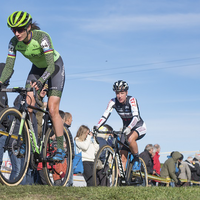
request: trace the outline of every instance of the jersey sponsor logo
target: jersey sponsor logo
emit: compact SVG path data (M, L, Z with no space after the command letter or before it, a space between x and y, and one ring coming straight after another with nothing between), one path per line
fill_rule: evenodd
M44 72L44 75L43 73L42 77L44 81L50 76L50 73L48 72Z
M8 47L8 50L9 54L14 54L14 47L11 42Z
M40 57L45 53L41 51L40 53L36 54L31 54L31 57Z
M48 89L54 90L57 90L59 88L55 87L52 87Z
M135 98L131 98L130 101L131 105L134 107L136 107L136 102Z
M50 43L49 39L45 36L42 40L41 42L41 46L45 52L46 51L49 49L50 49Z

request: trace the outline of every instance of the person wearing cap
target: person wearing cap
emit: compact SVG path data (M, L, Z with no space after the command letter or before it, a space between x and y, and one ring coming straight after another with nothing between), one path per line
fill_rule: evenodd
M188 186L190 185L191 177L191 171L186 161L183 161L183 154L182 156L179 160L178 169L179 167L180 172L178 176L179 179L185 179L188 181L183 183L182 182L181 186Z
M193 162L194 160L196 164L197 163L200 167L200 155L196 153L194 159L193 157Z
M104 133L98 133L97 138L97 140L101 149L102 146L109 144L108 145L112 146L113 137L112 134ZM113 131L113 129L110 125L106 124L105 124L99 128L99 131L104 132Z
M132 96L128 96L128 91L129 87L127 82L122 80L121 80L114 82L113 89L114 93L115 91L116 97L111 99L109 102L107 107L103 115L100 119L98 123L94 128L94 129L98 129L103 125L105 124L111 113L114 108L121 118L123 122L123 127L125 127L121 138L122 142L123 142L129 146L131 152L134 156L134 168L139 170L139 161L138 146L136 141L144 137L146 133L146 126L140 115L138 104L138 101ZM125 168L129 149L122 147L122 150L120 151L121 155L122 163L125 170Z
M9 43L8 51L8 55L6 61L5 67L0 78L0 88L5 82L11 74L13 70L16 57L18 50L25 57L31 61L32 67L27 78L26 84L26 88L36 87L34 89L41 91L46 81L48 80L49 89L48 94L48 105L49 111L52 121L53 127L55 131L56 137L58 144L58 148L54 156L50 159L54 161L62 161L66 155L64 150L63 143L63 125L62 120L59 114L59 107L65 81L65 73L64 64L62 58L58 52L54 49L53 45L52 40L49 34L41 30L37 23L32 21L32 16L28 13L24 11L15 11L8 17L7 22L7 26L10 28L14 35ZM35 101L34 96L32 91L27 93L27 103L33 106L35 105ZM33 110L29 108L30 116L32 115Z

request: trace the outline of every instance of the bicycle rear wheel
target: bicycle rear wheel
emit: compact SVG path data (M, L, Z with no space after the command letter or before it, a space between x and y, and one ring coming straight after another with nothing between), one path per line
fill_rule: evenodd
M69 179L72 166L72 149L70 139L67 131L65 127L64 128L64 132L63 136L64 142L64 149L66 154L65 158L62 163L57 162L53 161L47 160L43 163L43 173L46 183L47 184L51 186L65 186L67 183ZM53 157L54 154L57 149L57 143L56 139L52 140L53 139L50 139L54 133L52 128L49 128L46 133L45 138L44 144L43 155L45 157Z
M97 153L96 157L95 158L93 172L93 185L96 186L109 186L107 187L117 186L118 178L118 163L116 157L114 157L114 153L115 153L112 147L108 145L105 145L101 147Z
M17 109L13 108L8 108L3 110L0 114L0 129L1 127L0 136L0 182L5 185L10 186L15 186L19 184L23 179L27 171L29 165L30 157L30 142L29 131L26 122L24 122L24 124L21 130L22 130L22 134L23 135L19 136L19 132L22 115Z
M139 169L134 169L133 166L134 162L131 162L130 165L128 173L127 180L129 181L130 185L139 186L148 186L148 175L145 162L144 161L142 158L139 158L139 162L141 166Z

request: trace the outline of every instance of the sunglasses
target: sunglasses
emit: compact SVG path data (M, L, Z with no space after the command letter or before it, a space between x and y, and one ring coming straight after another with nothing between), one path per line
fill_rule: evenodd
M26 29L23 27L20 27L16 28L11 28L11 29L15 35L16 32L21 33L25 31Z

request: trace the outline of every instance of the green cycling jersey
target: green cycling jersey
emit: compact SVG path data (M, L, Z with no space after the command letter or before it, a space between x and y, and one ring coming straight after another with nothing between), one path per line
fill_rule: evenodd
M6 64L1 76L0 81L3 83L11 76L14 66L17 51L21 52L24 56L30 60L36 67L41 68L46 68L46 69L43 74L38 80L42 82L43 83L50 78L50 77L53 73L55 69L55 65L54 62L59 59L60 54L55 50L54 49L51 38L50 38L49 34L43 31L39 30L35 30L31 31L31 38L28 43L24 43L23 41L18 41L16 37L14 36L10 41L8 51L8 55L6 60Z

